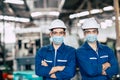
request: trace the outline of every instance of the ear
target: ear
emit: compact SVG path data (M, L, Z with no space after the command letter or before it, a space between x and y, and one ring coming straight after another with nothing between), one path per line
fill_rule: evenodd
M50 34L50 38L52 36L52 32L50 32L49 36Z
M99 34L99 31L96 33Z
M86 34L87 33L83 32L83 35L86 36Z
M65 31L64 36L66 36L66 32Z

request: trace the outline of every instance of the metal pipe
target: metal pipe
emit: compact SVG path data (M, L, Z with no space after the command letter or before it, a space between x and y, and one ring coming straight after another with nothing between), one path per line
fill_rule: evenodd
M115 22L116 26L115 24L116 28L116 52L118 60L119 66L119 75L120 73L120 31L119 18L119 0L114 0L114 4L115 16Z

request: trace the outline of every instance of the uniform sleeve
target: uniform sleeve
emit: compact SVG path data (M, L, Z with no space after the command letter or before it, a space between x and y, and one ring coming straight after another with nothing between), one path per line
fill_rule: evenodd
M69 56L69 59L66 66L65 65L65 69L63 71L57 72L55 74L58 79L60 78L64 78L69 79L73 77L74 77L75 73L76 65L75 52L77 51L73 50Z
M51 67L49 66L43 66L41 65L42 57L42 51L40 50L36 53L35 62L35 71L36 75L40 76L49 77L50 77L49 73L51 69Z
M81 73L83 73L89 76L93 77L99 75L101 75L102 71L102 65L98 63L97 64L91 63L89 59L85 57L87 57L88 56L83 53L86 53L82 50L77 50L76 54L77 60L77 64L80 69Z
M107 74L110 79L113 75L114 75L118 74L118 70L119 72L118 67L118 63L115 56L113 51L110 49L108 49L109 55L109 63L111 64L111 68L110 66L106 71Z

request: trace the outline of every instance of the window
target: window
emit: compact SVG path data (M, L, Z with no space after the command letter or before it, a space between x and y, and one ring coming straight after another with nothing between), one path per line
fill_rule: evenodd
M34 7L37 8L44 8L44 3L43 5L44 1L45 0L35 0L34 3Z
M35 0L34 3L34 7L37 8L58 8L58 2L59 4L61 0Z

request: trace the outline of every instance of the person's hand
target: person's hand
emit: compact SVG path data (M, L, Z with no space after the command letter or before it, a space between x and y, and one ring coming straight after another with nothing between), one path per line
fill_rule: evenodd
M48 66L48 64L44 61L42 59L41 64L43 66Z
M109 62L105 62L107 63L102 64L102 69L105 70L111 66Z
M63 71L65 67L66 66L57 66L57 70L59 71Z
M56 66L52 68L49 74L52 74L58 71L62 71L65 67L66 66Z
M49 74L53 74L53 73L57 72L57 67L52 67L51 72L50 70Z
M51 77L52 78L56 78L56 75L55 74L51 74L50 78Z
M102 75L107 75L105 71L106 70L102 70Z

